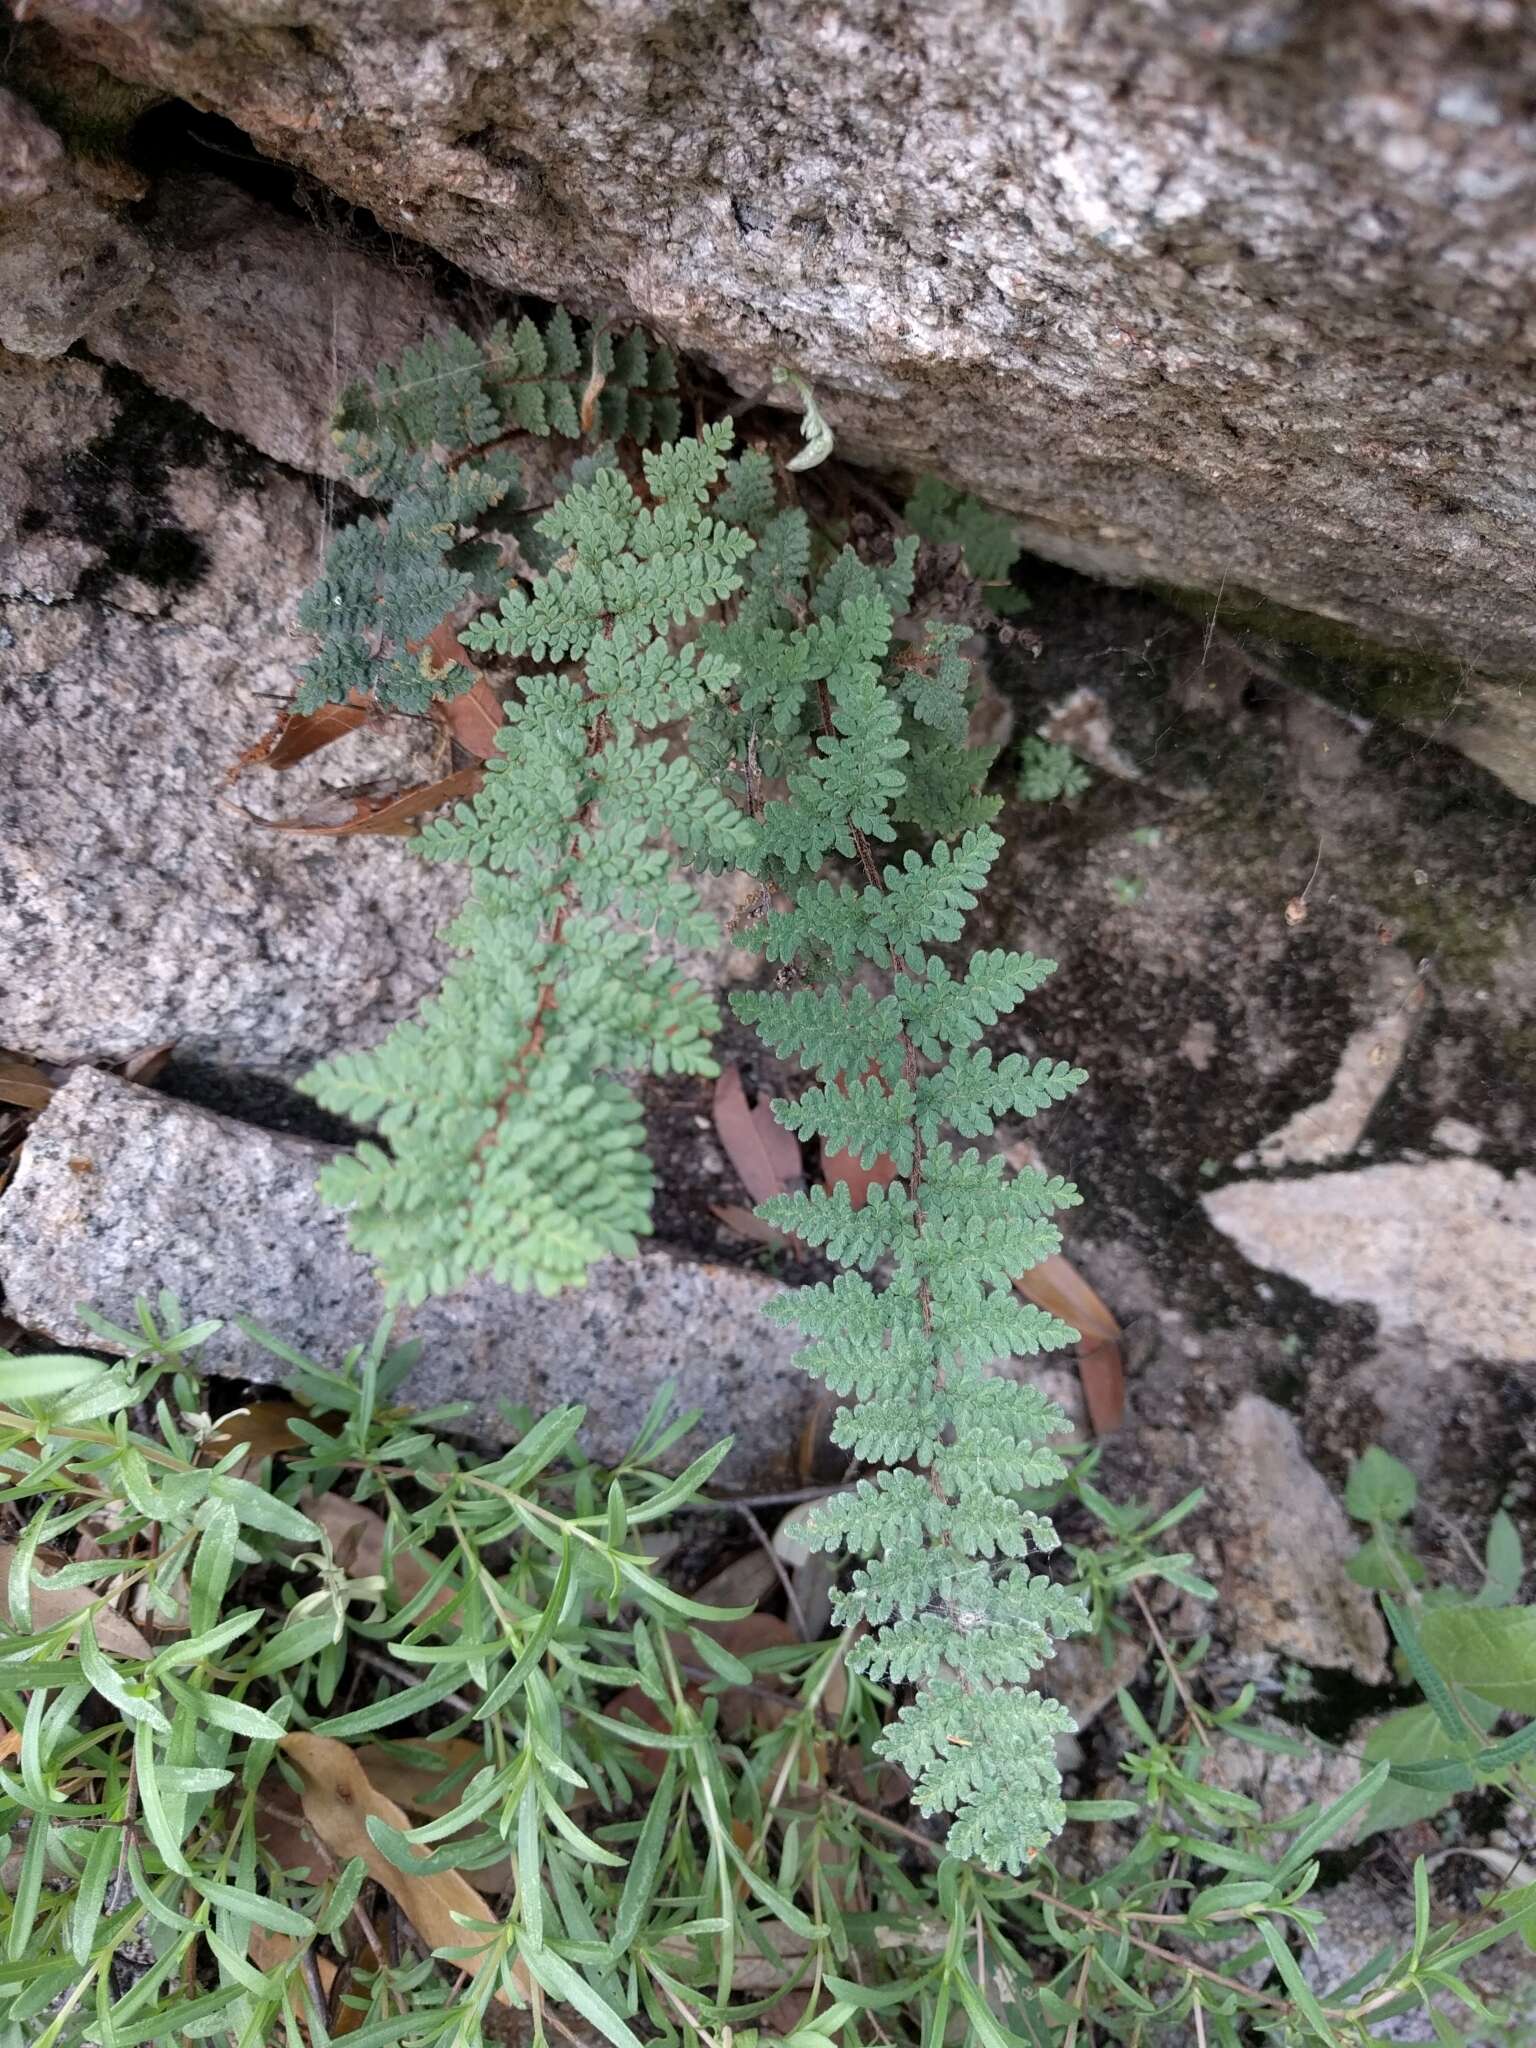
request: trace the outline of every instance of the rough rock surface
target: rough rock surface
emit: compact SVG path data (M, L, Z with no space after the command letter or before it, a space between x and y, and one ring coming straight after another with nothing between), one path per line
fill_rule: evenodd
M1109 574L1268 597L1471 662L1526 673L1536 641L1536 595L1525 572L1533 526L1533 398L1522 368L1536 297L1530 222L1536 175L1530 116L1536 45L1515 0L1370 0L1346 7L1263 0L1018 6L993 0L894 11L877 0L705 10L678 0L633 0L587 13L468 0L427 17L409 0L306 0L274 11L214 0L195 9L38 0L29 15L114 74L227 115L259 145L488 280L651 321L677 342L711 352L760 390L775 359L814 379L847 446L902 464L939 467L1023 512L1038 551Z
M313 1183L331 1148L251 1128L83 1068L73 1075L35 1125L0 1205L0 1284L13 1317L66 1343L95 1342L74 1311L81 1298L115 1321L128 1319L136 1292L167 1286L196 1314L246 1314L329 1364L372 1333L380 1312L379 1290L366 1260L347 1248L342 1216L321 1204ZM601 1459L619 1459L662 1382L675 1381L678 1407L701 1409L702 1422L677 1455L687 1458L728 1432L737 1438L729 1475L744 1481L783 1478L811 1385L791 1362L798 1338L759 1313L777 1288L754 1275L646 1251L636 1261L603 1261L586 1288L546 1301L480 1281L453 1298L400 1313L395 1330L424 1344L408 1395L420 1403L467 1399L481 1427L497 1429L497 1402L586 1403L588 1448ZM230 1325L202 1354L208 1366L265 1383L282 1378L282 1364Z
M450 316L422 270L385 262L255 200L221 178L186 176L163 179L142 229L154 264L154 276L138 294L91 327L86 340L95 354L134 370L156 389L189 404L216 425L231 430L267 454L301 469L338 476L344 473L329 433L330 416L344 386L448 323Z
M65 351L94 319L107 314L141 287L150 272L150 257L137 231L94 197L71 163L57 134L16 94L0 86L0 346L23 355L52 357Z
M1416 1164L1402 1163L1272 1182L1235 1182L1204 1198L1208 1214L1254 1264L1286 1273L1329 1301L1366 1303L1377 1311L1384 1333L1418 1330L1441 1353L1471 1352L1512 1364L1536 1364L1536 1174L1520 1173L1509 1179L1474 1159L1448 1158Z
M462 885L452 873L416 861L400 840L333 841L272 832L241 812L291 818L350 784L402 785L434 773L429 728L401 721L352 737L279 778L260 770L229 788L225 771L286 704L304 647L292 618L321 546L321 510L308 489L210 434L194 419L110 384L93 364L0 359L0 675L0 1044L55 1061L117 1057L173 1039L182 1057L286 1074L370 1035L413 1007L441 971L433 932L450 915Z
M1236 1404L1210 1448L1208 1478L1220 1517L1224 1622L1238 1651L1272 1652L1311 1667L1349 1670L1370 1683L1386 1679L1386 1631L1372 1596L1347 1578L1345 1567L1358 1546L1339 1500L1306 1457L1296 1425L1285 1412L1260 1396L1247 1395Z

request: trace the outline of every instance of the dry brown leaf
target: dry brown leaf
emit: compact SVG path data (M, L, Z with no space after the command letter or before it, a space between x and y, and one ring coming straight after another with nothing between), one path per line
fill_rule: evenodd
M144 1087L153 1086L174 1052L177 1041L171 1040L135 1052L121 1063L120 1071L123 1079Z
M435 1761L428 1765L395 1756L383 1745L366 1745L355 1753L373 1785L386 1796L429 1817L438 1817L460 1801L463 1783L486 1762L483 1746L462 1737L403 1738L398 1746L416 1753L429 1753ZM445 1797L439 1796L440 1788L451 1779L455 1788Z
M293 1937L253 1925L248 1953L250 1961L257 1970L267 1973L287 1965L298 1952L298 1941ZM288 2003L307 2038L311 2038L308 2023L312 2012L303 1979L297 1977L289 1984ZM323 1954L316 1954L313 1961L322 1993L328 1998L338 1973L336 1963ZM351 2030L338 2026L335 2032Z
M6 1761L19 1754L22 1740L20 1732L6 1724L0 1734L0 1761Z
M710 1204L710 1213L730 1231L747 1241L762 1244L776 1251L804 1252L802 1241L787 1234L756 1216L753 1211L740 1204Z
M392 1755L383 1746L365 1746L356 1753L371 1782L383 1794L423 1818L437 1818L460 1804L467 1779L486 1762L482 1746L462 1738L424 1738L408 1741L411 1752L430 1751L437 1760L431 1765L413 1763ZM494 1898L504 1894L515 1881L515 1866L509 1856L464 1874L479 1893ZM576 1804L587 1803L592 1795L586 1793ZM451 1779L453 1789L444 1794L442 1789Z
M55 1084L37 1063L21 1055L0 1050L0 1100L28 1110L41 1110L47 1107L55 1091Z
M459 744L481 761L490 759L497 750L497 737L505 722L505 712L501 699L484 676L479 676L471 688L460 695L438 702L434 708L437 715Z
M887 1155L877 1155L870 1165L865 1166L857 1153L844 1151L822 1153L822 1178L829 1194L840 1184L848 1186L851 1207L858 1209L865 1205L870 1187L877 1185L887 1187L897 1176L894 1161ZM866 1071L865 1078L881 1078L878 1067L872 1063ZM848 1081L839 1074L836 1085L846 1094Z
M1097 1435L1110 1434L1121 1426L1125 1412L1125 1374L1122 1350L1118 1342L1099 1340L1081 1345L1078 1354L1078 1369L1090 1426Z
M584 437L591 432L596 415L597 404L606 383L606 374L600 367L598 352L600 330L594 330L592 341L592 353L590 374L580 402L579 417L581 432Z
M266 1458L300 1450L305 1447L288 1426L293 1419L306 1417L306 1409L292 1402L271 1399L222 1415L199 1449L199 1462L215 1463L238 1445L245 1446L246 1454L234 1470L243 1473Z
M476 794L483 780L484 768L476 764L430 782L382 796L338 797L331 802L350 803L350 812L339 818L328 816L278 820L262 818L248 811L243 813L253 824L284 833L337 838L351 836L401 836L407 834L414 820L447 803Z
M844 1152L822 1153L822 1177L829 1194L840 1184L848 1186L851 1207L858 1209L865 1205L870 1187L875 1185L886 1187L897 1177L895 1162L887 1155L878 1155L871 1166L865 1167L856 1153Z
M1118 1428L1124 1417L1124 1369L1120 1326L1104 1301L1063 1254L1054 1254L1014 1280L1015 1288L1029 1301L1077 1329L1082 1338L1079 1365L1090 1424L1098 1435Z
M373 705L353 699L345 703L325 705L312 714L286 710L268 730L240 755L227 772L227 780L233 782L250 767L263 766L279 771L292 766L373 720Z
M364 1578L383 1574L386 1525L382 1517L371 1508L332 1491L320 1496L305 1494L300 1510L321 1526L329 1535L336 1560L351 1577ZM394 1580L403 1600L408 1600L423 1588L436 1565L422 1561L413 1553L397 1547L393 1559ZM429 1602L427 1612L435 1613L452 1600L452 1594L445 1586Z
M101 1588L88 1586L51 1587L41 1574L63 1568L70 1560L60 1552L42 1547L36 1552L31 1581L31 1611L34 1630L50 1627L70 1615L81 1614L102 1599ZM139 1629L109 1606L99 1606L92 1620L99 1647L112 1654L148 1660L155 1652ZM0 1612L9 1626L15 1626L9 1606L9 1575L17 1546L0 1542ZM72 1630L67 1640L71 1645L77 1640L78 1630Z
M749 1107L738 1068L727 1064L717 1080L713 1100L714 1123L719 1140L755 1204L799 1187L803 1168L796 1136L775 1121L767 1097Z
M457 1923L454 1914L477 1922L485 1919L484 1902L459 1870L446 1870L422 1877L397 1868L374 1843L365 1824L370 1815L403 1832L413 1825L404 1809L378 1791L355 1754L344 1742L298 1731L283 1736L280 1747L301 1778L304 1818L326 1849L340 1864L361 1856L371 1877L388 1891L430 1948L469 1948L478 1940L473 1930ZM485 1966L487 1941L480 1953L447 1966L474 1977ZM508 1994L498 1986L495 1996L501 2004L511 2005Z
M274 1766L264 1777L258 1794L255 1816L256 1841L278 1868L318 1884L332 1869L331 1860L316 1844L299 1811L294 1808L292 1792Z

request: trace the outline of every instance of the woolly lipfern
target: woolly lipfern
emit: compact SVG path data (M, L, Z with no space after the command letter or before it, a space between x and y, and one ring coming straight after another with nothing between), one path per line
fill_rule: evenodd
M735 994L734 1009L809 1078L774 1114L803 1139L895 1169L856 1209L846 1185L773 1199L758 1214L851 1270L779 1297L771 1313L805 1333L801 1364L843 1397L834 1438L873 1473L820 1509L812 1540L866 1556L837 1605L854 1667L909 1693L882 1738L925 1813L953 1813L952 1850L1015 1870L1064 1820L1052 1745L1070 1718L1027 1684L1059 1636L1085 1624L1079 1601L1025 1561L1057 1539L1018 1496L1063 1476L1049 1440L1065 1420L1038 1391L995 1365L1074 1341L1076 1332L1019 1298L1012 1280L1059 1248L1054 1215L1079 1199L1071 1184L956 1144L1064 1099L1085 1077L1064 1059L991 1056L981 1037L1041 984L1054 963L1002 947L949 963L1001 848L984 782L995 751L967 743L974 691L960 626L931 621L897 632L912 605L918 541L909 535L880 563L828 551L802 509L782 506L774 464L759 450L728 463L725 424L645 457L643 495L606 452L587 460L560 506L517 535L531 577L499 571L498 601L458 635L464 646L526 667L480 795L423 833L422 852L471 867L472 897L449 935L461 954L440 995L376 1049L335 1059L307 1083L328 1108L377 1127L381 1139L329 1168L325 1184L394 1294L415 1300L481 1272L545 1291L580 1281L603 1253L628 1251L648 1221L651 1184L636 1105L617 1076L637 1067L710 1074L711 1004L654 946L655 934L707 945L716 935L672 861L749 870L762 884L746 938L779 968L773 989ZM482 572L458 548L459 528L512 498L502 451L487 447L507 426L572 431L577 351L558 320L541 338L525 325L481 351L457 337L351 399L344 435L393 508L371 538L339 540L309 616L341 622L309 677L320 697L357 686L398 705L456 684L414 652ZM610 430L663 422L662 403L637 388L658 372L639 343L600 360ZM1012 541L978 508L939 492L922 515L980 555L972 571L1005 573Z
M443 620L471 599L495 603L510 582L495 541L472 535L501 526L537 551L537 528L516 516L524 503L517 461L502 441L520 435L670 437L678 430L672 358L636 331L617 343L600 331L579 344L569 318L560 310L540 330L529 320L498 324L483 343L456 329L406 352L398 365L381 368L372 387L354 384L342 398L334 437L361 489L385 506L382 516L344 528L330 546L321 576L300 605L300 623L323 642L304 671L296 708L303 713L357 694L395 711L418 712L469 687L474 677L462 663L434 655L427 641Z
M352 1241L374 1258L391 1294L414 1300L455 1287L477 1270L545 1293L580 1282L600 1255L631 1250L648 1224L652 1181L636 1104L612 1070L639 1067L709 1075L714 1006L649 944L650 928L695 945L711 942L715 928L654 841L660 832L715 866L744 853L749 823L688 763L642 731L700 710L732 674L720 658L671 648L667 632L733 592L751 539L703 509L731 435L728 425L644 459L654 504L646 507L617 467L600 466L539 523L566 565L508 595L464 634L474 647L582 663L582 673L526 675L477 799L429 827L420 844L427 857L466 861L475 876L470 902L447 936L463 953L439 996L375 1050L337 1057L304 1083L327 1108L377 1128L391 1149L368 1143L327 1169L323 1190L349 1212Z

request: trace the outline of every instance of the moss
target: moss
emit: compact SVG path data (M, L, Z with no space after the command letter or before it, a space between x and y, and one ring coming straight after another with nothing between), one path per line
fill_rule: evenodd
M1462 698L1466 667L1447 658L1377 644L1341 622L1292 608L1252 593L1227 586L1219 598L1219 624L1241 641L1263 641L1272 659L1277 659L1288 679L1352 713L1407 722L1441 720L1453 715ZM1211 594L1162 584L1148 586L1172 606L1205 624L1210 622L1214 600Z
M7 79L35 108L40 117L60 136L72 154L114 163L129 157L132 132L145 111L166 96L159 88L125 81L75 53L44 23L28 23L13 29Z
M1427 886L1405 885L1395 868L1388 878L1376 879L1370 893L1391 925L1397 941L1412 957L1430 959L1442 980L1470 987L1485 986L1492 970L1516 939L1513 918L1489 907L1487 900L1453 884Z

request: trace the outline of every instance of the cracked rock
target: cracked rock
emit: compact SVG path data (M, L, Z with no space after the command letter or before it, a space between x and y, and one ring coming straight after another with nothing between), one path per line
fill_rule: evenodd
M1371 1684L1386 1678L1386 1633L1372 1596L1347 1577L1346 1567L1357 1546L1341 1503L1307 1458L1294 1422L1284 1411L1258 1395L1247 1395L1236 1404L1209 1445L1208 1482L1221 1528L1222 1611L1231 1622L1233 1646L1240 1652L1279 1654L1311 1667L1349 1670Z

